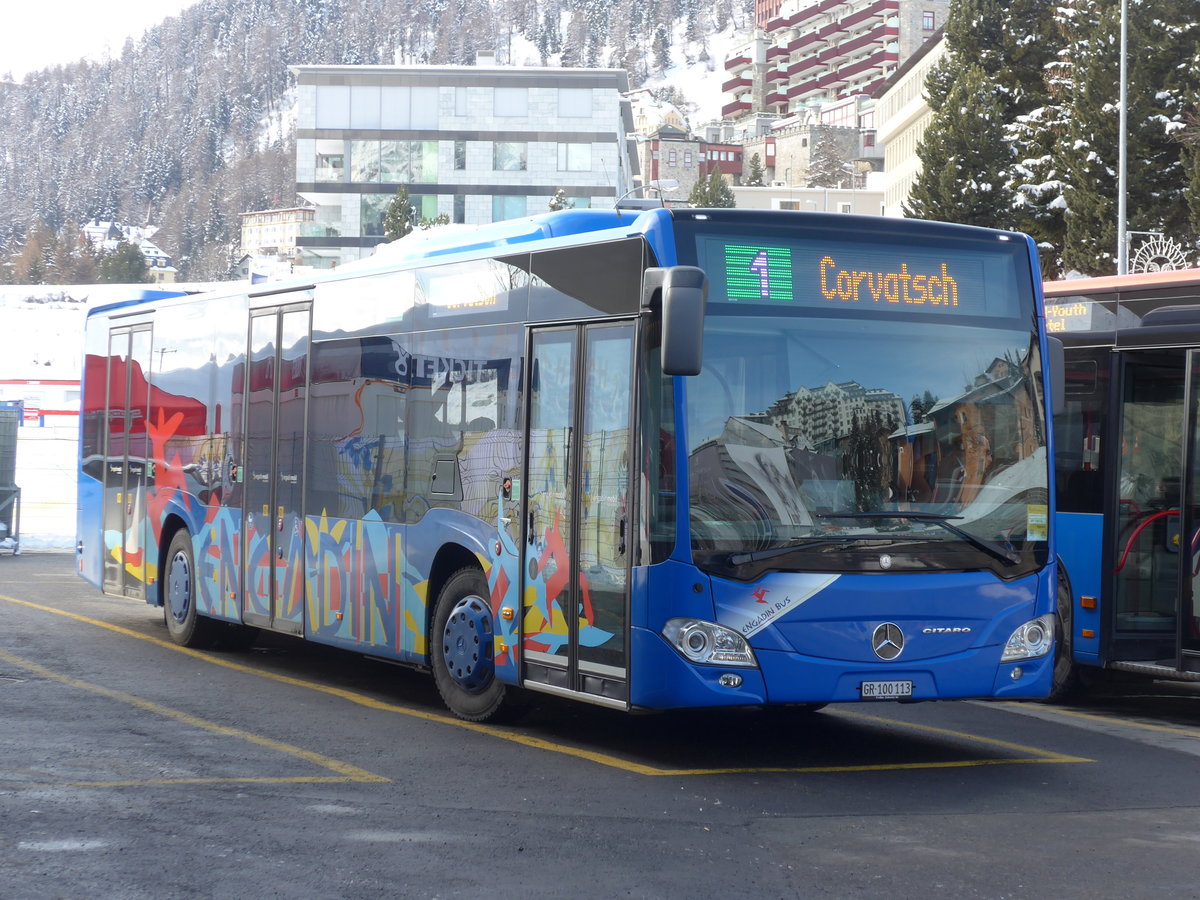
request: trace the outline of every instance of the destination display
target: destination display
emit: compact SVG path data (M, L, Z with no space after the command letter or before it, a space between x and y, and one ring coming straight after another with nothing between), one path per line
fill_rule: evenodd
M1084 296L1069 296L1056 298L1047 298L1045 306L1047 329L1050 333L1103 331L1118 328L1137 327L1141 319L1132 311L1124 307L1114 310L1115 302L1095 299Z
M869 243L833 240L781 240L772 237L757 241L716 234L697 235L698 258L710 277L710 303L761 304L958 315L1019 316L1027 289L1021 289L1012 244L997 243L995 252L905 244Z

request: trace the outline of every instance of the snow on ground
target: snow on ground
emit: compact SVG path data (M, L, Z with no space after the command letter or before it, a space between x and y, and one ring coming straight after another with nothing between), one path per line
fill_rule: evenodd
M681 111L686 114L688 123L693 130L721 120L721 110L724 100L721 85L726 80L724 64L731 51L748 41L748 33L731 26L724 31L712 34L708 39L705 59L700 59L699 49L687 43L683 33L686 27L681 24L677 29L673 46L676 51L676 58L662 76L652 77L645 86L652 89L667 85L675 86L689 102L689 108ZM685 58L678 58L681 52Z

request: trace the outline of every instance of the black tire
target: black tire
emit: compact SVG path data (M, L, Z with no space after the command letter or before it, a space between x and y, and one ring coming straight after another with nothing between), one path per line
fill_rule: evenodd
M175 532L169 545L161 584L164 621L172 641L181 646L197 649L206 649L212 646L220 632L220 623L198 614L196 608L196 585L194 560L191 539L185 528Z
M1078 667L1073 660L1073 596L1068 580L1061 572L1058 579L1057 596L1056 634L1051 691L1045 699L1049 702L1060 702L1077 695L1081 690L1081 681Z
M495 678L493 655L493 631L486 579L477 567L465 567L452 574L439 592L434 611L429 643L432 668L438 690L447 707L458 717L471 722L486 722L508 717L513 711L506 686Z

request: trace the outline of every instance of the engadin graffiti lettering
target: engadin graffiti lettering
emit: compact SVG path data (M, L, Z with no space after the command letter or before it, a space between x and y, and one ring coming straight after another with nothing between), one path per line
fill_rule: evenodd
M271 606L269 593L270 583L268 575L271 562L270 548L267 530L270 526L268 518L250 511L245 517L244 545L246 549L245 566L245 579L246 587L245 602L246 612L262 616L269 616Z
M239 525L240 516L237 511L218 506L215 501L209 503L204 527L197 537L195 552L196 563L197 609L204 614L234 620L240 620L240 591L239 562L240 558Z
M252 513L246 516L246 611L263 616L271 615L272 572L275 584L274 620L301 624L303 611L305 547L299 520L289 516L283 520L282 529L269 515ZM272 553L268 530L275 528L277 545Z
M384 523L373 510L363 520L331 519L324 514L307 518L307 551L306 555L308 634L333 644L357 648L374 648L413 661L421 661L427 653L425 633L425 584L407 562L405 551L406 527Z
M526 556L526 564L529 575L525 588L524 645L528 649L550 653L559 653L570 637L564 608L568 603L569 574L571 570L571 562L561 530L561 511L556 511L552 525L546 529L542 540L531 547ZM586 573L578 574L580 595L575 611L578 618L578 639L581 646L599 647L612 638L614 634L596 626Z

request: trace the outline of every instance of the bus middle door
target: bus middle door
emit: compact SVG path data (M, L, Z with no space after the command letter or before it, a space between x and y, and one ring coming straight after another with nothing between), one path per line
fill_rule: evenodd
M632 544L631 497L631 462L635 329L632 320L530 329L528 353L525 497L523 525L522 680L526 687L624 709L628 698L628 643L630 552Z
M244 498L243 546L245 579L243 620L248 624L292 634L304 633L305 553L303 508L309 338L311 305L307 302L256 310L251 315L245 403Z

